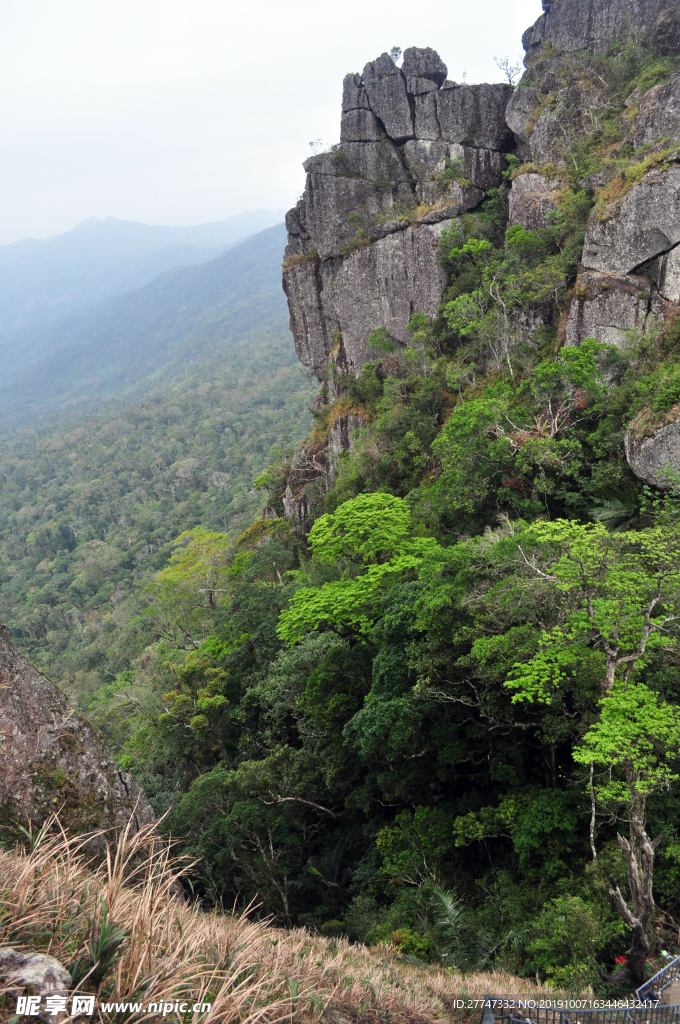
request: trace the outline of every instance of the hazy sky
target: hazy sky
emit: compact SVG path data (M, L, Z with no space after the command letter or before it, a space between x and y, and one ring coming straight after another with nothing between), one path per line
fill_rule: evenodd
M87 216L111 216L153 223L180 225L219 220L248 209L289 207L303 188L302 160L310 154L309 140L338 141L341 79L392 46L434 46L447 64L451 80L473 82L502 80L493 58L521 56L521 34L541 13L540 0L451 0L420 3L415 0L163 0L0 0L0 141L3 151L0 163L0 244L28 236L45 237L68 229Z

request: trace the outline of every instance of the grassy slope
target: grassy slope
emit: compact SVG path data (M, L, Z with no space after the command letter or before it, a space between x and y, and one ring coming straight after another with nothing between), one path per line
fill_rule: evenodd
M203 911L177 900L178 879L188 870L170 859L165 845L147 829L133 837L122 836L108 861L93 869L82 854L82 840L64 840L58 830L41 838L31 852L0 850L0 872L3 945L47 951L67 967L80 960L83 975L93 968L90 945L102 932L102 914L126 933L125 943L111 953L99 984L98 1003L102 1020L142 1020L143 1011L125 1017L102 1009L102 1002L210 1002L208 1014L173 1014L173 1019L212 1021L317 1021L324 1020L399 1024L450 1021L453 1013L460 1019L478 1020L481 1010L455 1013L454 999L482 1000L489 992L500 996L554 999L564 994L500 972L464 976L439 967L421 968L399 961L396 949L385 944L372 949L308 934L304 929L270 929L243 916ZM79 985L79 992L97 992L93 973ZM0 1019L8 1020L7 1008L0 1008ZM35 877L42 879L39 890L35 890Z

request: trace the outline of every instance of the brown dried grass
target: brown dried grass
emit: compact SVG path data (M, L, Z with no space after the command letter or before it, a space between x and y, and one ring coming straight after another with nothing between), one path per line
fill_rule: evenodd
M173 859L170 848L151 827L116 837L103 833L71 838L64 834L54 819L35 841L32 849L0 850L0 943L20 950L47 952L66 966L85 952L87 941L98 934L104 913L128 934L117 960L99 985L99 1002L168 1002L211 1003L210 1012L168 1016L168 1020L191 1022L273 1023L284 1020L334 1024L416 1024L450 1021L452 1014L461 1015L456 999L477 1000L488 994L527 998L556 997L554 992L500 972L463 976L439 967L417 967L399 961L397 949L387 944L371 948L312 935L304 929L280 930L246 915L206 911L185 901L178 881L190 865ZM101 1020L138 1022L157 1015L145 1012L101 1013ZM94 840L108 843L106 857L95 862L88 852ZM0 1009L0 1020L12 1017L13 1005ZM94 991L86 978L77 991ZM463 1018L476 1019L482 1011L462 1013Z

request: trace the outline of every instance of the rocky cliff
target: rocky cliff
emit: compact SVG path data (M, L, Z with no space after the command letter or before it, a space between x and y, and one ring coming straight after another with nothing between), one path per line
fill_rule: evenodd
M592 205L576 279L561 310L538 304L523 319L526 334L548 326L564 345L580 345L586 337L621 346L628 332L655 329L677 316L680 290L680 69L668 75L668 62L654 66L654 58L680 54L680 6L665 0L557 0L523 36L526 70L519 84L463 85L447 80L447 68L433 49L406 49L401 68L386 54L344 79L340 145L305 162L307 177L304 195L287 217L288 238L283 279L297 351L302 362L326 383L322 399L329 401L342 393L341 374L358 373L367 360L381 359L377 338L399 347L409 344L409 322L415 312L435 319L448 280L437 253L442 234L467 212L479 209L491 189L500 186L509 157L513 158L508 225L536 231L554 223L566 183L584 163L588 172L577 185ZM659 452L655 451L654 430L649 428L642 444L633 430L626 442L629 464L638 477L664 485L659 459L680 471L680 446L669 442L669 424L664 422ZM628 53L643 54L649 67L648 82L627 94L625 68ZM306 481L294 472L288 482L286 514L305 519L299 499ZM351 445L351 433L345 422L334 429ZM616 126L607 145L602 142L604 123Z
M308 177L303 197L287 215L288 241L283 277L297 352L303 364L323 379L329 362L343 371L356 373L371 355L370 336L382 328L396 344L407 344L407 326L414 311L435 317L447 279L436 255L439 238L457 216L479 205L487 190L500 184L507 151L513 147L513 136L505 121L505 109L513 91L509 85L462 86L447 80L447 68L433 49L407 48L401 69L386 53L364 67L362 74L348 74L343 84L340 144L328 153L310 158L304 165Z
M40 824L52 813L58 813L62 824L71 831L78 832L125 826L132 819L133 831L155 820L154 812L132 776L119 770L93 727L70 707L65 696L13 646L4 627L0 625L0 797L2 825Z

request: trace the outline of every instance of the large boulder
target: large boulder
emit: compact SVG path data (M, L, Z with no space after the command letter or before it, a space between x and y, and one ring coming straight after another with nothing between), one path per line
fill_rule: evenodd
M426 48L411 47L404 50L402 65L402 73L409 79L425 79L433 83L437 86L441 86L447 78L447 67L441 59L436 51L428 47Z
M631 40L649 42L658 53L673 53L680 49L680 15L677 4L668 0L555 0L546 12L524 33L522 40L528 62L545 50L569 51L586 50L592 53L605 53L613 44Z
M383 53L378 59L367 64L364 68L362 78L371 109L380 120L390 138L396 142L403 142L415 137L414 119L406 87L406 78L387 53Z
M519 225L527 230L538 230L549 226L550 214L556 210L558 201L557 183L537 173L526 173L518 176L512 183L509 199L509 226Z
M578 277L565 331L565 345L580 345L586 338L593 337L600 342L621 346L625 340L625 331L632 328L644 330L663 315L665 303L651 291L651 283L648 278L635 275L604 274L594 271L584 271Z
M603 210L595 209L592 213L584 245L582 263L585 268L607 272L628 274L647 261L669 250L680 242L680 167L676 162L649 171L623 198L612 202Z
M658 140L673 144L680 141L680 75L675 74L668 82L655 86L647 91L641 98L640 107L635 129L634 142L636 147L653 144Z
M447 83L436 95L436 114L442 138L447 141L480 148L504 151L511 147L512 134L505 121L506 108L513 92L512 86L504 84L457 85L452 83Z
M533 126L534 115L540 99L537 89L530 85L523 84L517 87L510 98L505 113L506 124L520 143L529 144Z
M648 484L664 490L670 489L671 483L666 474L670 470L674 477L680 473L680 404L674 406L665 414L654 414L649 408L645 409L633 420L624 438L625 454L630 467L637 477Z
M126 826L130 821L134 830L156 820L153 810L132 776L118 769L97 732L70 705L64 694L13 645L4 626L0 625L0 799L3 823L24 822L40 823L57 811L63 826L74 832Z

